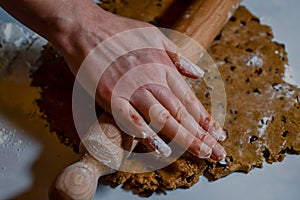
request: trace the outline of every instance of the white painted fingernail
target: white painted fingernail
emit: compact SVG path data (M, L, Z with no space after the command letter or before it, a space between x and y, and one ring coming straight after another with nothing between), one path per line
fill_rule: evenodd
M225 132L221 129L216 129L218 130L213 130L211 134L216 140L220 141L224 141L226 138L227 137Z
M219 149L222 155L220 156L220 160L221 160L225 159L227 154L224 148L225 147L222 147L219 143L218 146L219 144Z
M218 141L224 141L227 137L225 131L222 130L222 133L219 137Z
M156 153L158 153L163 156L165 157L169 157L171 155L172 151L170 147L158 136L157 135L155 136L149 136L145 138L145 139L149 141L149 145L154 149ZM147 135L146 133L142 133L143 135Z
M224 141L226 138L227 137L225 132L220 126L218 123L211 121L209 125L209 131L212 136L217 140L220 141Z
M216 143L213 148L213 153L211 157L213 160L218 161L222 160L226 158L226 152L224 148L218 143Z
M180 59L180 65L186 69L187 70L196 75L200 78L201 77L203 77L205 72L196 65L187 59L181 56Z
M218 162L222 165L227 165L227 162L225 158L219 161Z
M169 157L171 155L171 151L172 152L170 147L158 136L153 136L151 142L152 144L159 152L161 154L165 157Z

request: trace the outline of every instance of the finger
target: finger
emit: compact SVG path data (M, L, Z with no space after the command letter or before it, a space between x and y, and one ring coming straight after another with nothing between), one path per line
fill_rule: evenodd
M151 93L159 102L161 104L165 107L178 122L180 124L194 135L199 138L206 132L199 124L194 118L187 110L178 98L173 94L169 88L156 84L158 85L152 85L148 89Z
M184 56L180 52L179 48L173 43L170 41L168 41L164 43L164 47L169 57L172 61L173 63L176 67L179 72L183 75L190 78L202 78L205 72L192 62Z
M201 103L197 98L190 88L179 74L171 71L170 72L167 77L167 81L169 86L172 91L178 98L180 100L187 110L201 126L219 141L224 141L226 138L226 134L222 128L218 123L216 120L214 120Z
M141 115L135 110L127 100L120 98L116 98L112 99L113 115L116 122L120 129L122 129L126 133L138 137L141 142L149 148L156 151L160 155L166 157L170 156L171 152L171 148L148 126L145 122Z
M199 125L186 109L184 106L172 92L167 88L162 86L156 85L154 86L153 86L149 89L154 96L166 109L170 111L171 115L186 129L201 140L203 136L207 134L205 130ZM214 140L216 139L214 138L207 144L212 147L214 147L214 151L212 152L212 156L216 156L214 157L217 158L221 155L220 154L224 152L224 148Z
M226 154L225 150L224 149L225 154L224 155L220 155L219 153L219 149L221 148L225 149L220 145L222 144L218 143L213 147L212 152L212 156L210 157L214 160L216 160L220 162L221 164L225 162ZM220 160L221 156L223 156L222 160L221 158Z
M200 158L209 158L212 154L214 152L213 158L217 160L223 159L226 155L225 151L221 147L221 150L215 148L217 143L217 142L212 136L205 132L199 137L197 137L192 133L179 124L177 120L171 115L169 111L164 108L160 103L149 91L145 90L139 90L132 96L131 101L136 109L150 122L151 126L160 131L161 130L164 135L178 144L183 148L186 149L194 155Z

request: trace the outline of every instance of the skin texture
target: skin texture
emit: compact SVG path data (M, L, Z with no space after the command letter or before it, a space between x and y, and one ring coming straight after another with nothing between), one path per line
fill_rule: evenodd
M97 84L96 97L96 102L109 113L117 112L117 123L122 129L132 134L147 146L163 156L170 156L171 150L156 134L153 129L161 129L162 133L170 139L174 138L175 142L196 156L202 158L212 158L216 160L221 160L225 158L226 154L219 142L226 138L226 134L211 117L187 85L181 75L185 75L194 78L199 78L203 73L189 62L181 62L185 60L179 55L180 50L156 28L146 23L114 15L103 10L89 0L63 0L59 1L51 0L1 0L1 6L16 18L52 43L65 58L71 71L76 75L83 61L98 44L114 35L131 29L144 28L151 30L151 38L142 37L133 35L135 41L155 48L130 51L112 62L106 69L98 65L88 66L86 69L89 75L89 79L93 84ZM130 50L132 44L124 42L124 43L114 43L116 49ZM98 70L103 71L100 81L92 75ZM109 53L101 52L97 63L101 63L101 58L109 57ZM148 83L138 88L140 79ZM121 87L115 88L121 79L123 80ZM126 92L134 89L134 93L130 95ZM135 73L127 73L131 70Z

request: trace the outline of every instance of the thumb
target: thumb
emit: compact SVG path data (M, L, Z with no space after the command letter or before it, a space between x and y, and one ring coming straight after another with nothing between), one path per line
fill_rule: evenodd
M179 72L183 75L190 78L202 78L205 72L199 67L192 62L180 53L180 49L175 44L170 41L166 44L164 44L165 49L169 57L172 61L176 67Z

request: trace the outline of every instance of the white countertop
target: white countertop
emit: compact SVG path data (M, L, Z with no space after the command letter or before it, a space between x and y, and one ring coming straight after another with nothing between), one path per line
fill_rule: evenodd
M35 121L26 120L25 112L20 114L18 108L14 107L16 102L13 100L6 105L0 104L0 134L6 133L7 137L1 137L9 142L4 146L0 144L0 200L15 199L29 200L42 199L47 199L47 194L50 183L61 169L78 159L78 155L74 154L71 148L68 148L61 144L57 138L46 129L43 124L32 125ZM208 182L204 177L194 186L186 191L181 189L174 191L168 192L167 195L153 195L148 200L161 199L171 199L175 200L184 199L239 199L248 200L252 199L263 200L280 200L284 199L293 200L299 199L300 193L300 171L299 173L300 161L299 156L288 156L283 162L270 165L266 163L263 169L256 169L247 174L235 173L215 182ZM264 1L254 0L245 0L244 3L256 16L260 17L263 23L271 25L275 36L275 40L285 44L289 59L290 66L294 69L293 76L296 83L300 86L300 58L298 51L300 44L300 21L300 1L296 0L268 0ZM99 186L95 199L100 200L100 199L111 200L115 199L132 200L141 198L119 188L114 189L104 186ZM6 14L0 9L0 21L10 22L15 21ZM16 94L11 93L12 98L18 98Z

